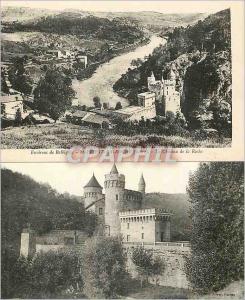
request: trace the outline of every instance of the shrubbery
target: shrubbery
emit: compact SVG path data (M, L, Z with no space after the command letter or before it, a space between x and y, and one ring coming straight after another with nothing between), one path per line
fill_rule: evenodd
M24 298L55 298L68 289L79 292L82 291L83 284L81 272L81 258L74 252L50 252L37 254L32 260L21 256L17 261L12 270L13 297Z
M90 240L86 243L86 247L84 251L83 271L84 285L84 293L90 298L115 298L122 294L126 290L126 286L128 278L128 275L126 271L126 256L123 251L122 242L119 238L111 238L95 238Z

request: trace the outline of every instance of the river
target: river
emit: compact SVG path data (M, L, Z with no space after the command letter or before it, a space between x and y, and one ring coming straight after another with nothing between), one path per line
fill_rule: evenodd
M139 58L144 59L144 57L152 53L153 49L161 44L165 44L165 40L161 38L156 36L152 36L150 41L147 45L141 46L132 51L118 56L110 60L110 61L99 66L95 73L88 79L81 81L74 79L73 82L73 89L77 92L76 96L78 99L81 105L93 106L93 98L98 95L101 100L101 103L105 102L110 104L110 106L115 107L116 103L120 101L123 107L128 105L128 100L117 95L113 90L113 86L116 81L125 73L130 66L132 60Z

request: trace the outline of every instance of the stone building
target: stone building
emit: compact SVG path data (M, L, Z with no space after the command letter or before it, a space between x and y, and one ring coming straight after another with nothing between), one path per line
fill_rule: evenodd
M155 93L156 100L159 104L163 105L162 106L163 113L165 116L166 112L172 112L175 114L181 111L180 106L180 95L178 91L176 91L176 76L172 68L171 68L167 75L167 79L165 81L163 78L160 80L156 80L153 72L152 71L150 78L149 76L147 80L148 82L148 88L149 92L154 93Z
M142 119L142 118L147 119L152 119L156 117L155 94L151 92L147 92L139 94L138 95L138 106L130 106L117 110L116 113L117 115L126 121L138 121Z
M142 209L145 194L146 184L143 175L141 177L138 186L138 191L126 189L125 186L126 184L124 175L119 173L115 164L114 164L109 174L105 174L104 188L105 194L102 193L102 187L98 182L94 175L84 187L84 202L87 209L91 210L97 214L101 225L103 224L103 231L105 235L110 236L122 235L124 242L147 242L151 243L158 242L170 241L170 224L171 214L165 210L152 208L148 209Z
M91 178L84 187L84 194L82 199L86 210L93 211L98 217L98 226L96 234L108 236L116 236L121 235L124 243L141 243L150 244L160 242L167 242L171 240L170 229L171 213L163 209L155 208L144 209L143 206L146 188L146 184L143 175L141 175L138 186L138 190L132 190L126 189L126 183L125 176L119 173L115 164L114 164L110 172L105 174L104 187L104 194L103 189L93 173ZM26 256L32 256L36 252L41 252L53 251L64 248L76 248L81 246L86 238L85 234L80 230L54 230L44 235L36 236L33 230L24 229L21 235L21 245L20 254Z

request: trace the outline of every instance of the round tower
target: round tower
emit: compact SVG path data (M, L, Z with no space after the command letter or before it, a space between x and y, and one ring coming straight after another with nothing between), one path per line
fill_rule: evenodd
M120 223L119 212L122 206L125 187L125 176L119 173L117 169L115 164L114 164L109 174L105 174L105 181L104 185L105 189L105 229L106 235L111 236L115 236L120 234Z
M142 196L146 195L145 194L145 190L146 186L145 181L143 175L144 174L142 174L139 181L138 187L138 191L142 193Z
M97 180L94 173L88 183L84 186L84 204L85 208L89 207L91 205L90 211L91 210L95 211L95 205L92 205L93 202L97 200L101 198L102 198L102 187Z

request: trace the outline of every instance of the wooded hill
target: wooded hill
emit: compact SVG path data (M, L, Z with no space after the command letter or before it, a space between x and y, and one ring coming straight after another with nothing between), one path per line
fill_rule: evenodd
M171 241L184 241L189 240L190 236L190 232L191 228L190 227L191 221L189 217L189 211L190 203L188 202L188 198L187 194L177 194L155 193L146 194L143 204L143 208L163 208L169 210L173 213L171 220Z
M67 34L79 36L81 38L92 38L103 39L125 43L133 44L135 40L139 40L144 37L143 31L139 28L137 24L124 18L117 18L110 20L106 18L100 18L92 16L88 16L83 18L76 14L60 13L62 14L41 17L36 20L32 20L28 22L3 23L3 31L12 32L26 31L31 32L39 32L54 33L62 35L67 35Z

